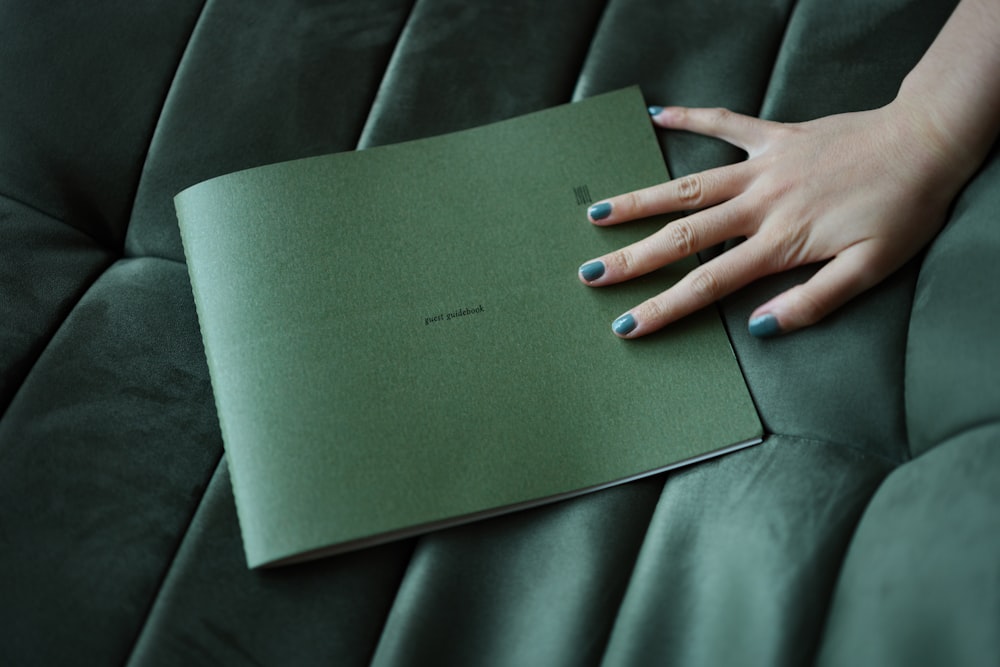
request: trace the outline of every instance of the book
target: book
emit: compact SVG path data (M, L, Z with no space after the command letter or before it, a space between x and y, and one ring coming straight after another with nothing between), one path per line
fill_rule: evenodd
M760 442L762 427L717 310L709 308L642 339L622 341L609 330L612 319L681 278L697 261L691 258L615 287L591 288L578 281L581 263L650 234L670 219L662 216L616 227L597 227L587 221L586 208L594 201L668 180L667 170L639 90L633 87L472 129L404 143L268 165L214 178L178 193L175 204L222 433L248 566L272 566L345 551L605 488Z

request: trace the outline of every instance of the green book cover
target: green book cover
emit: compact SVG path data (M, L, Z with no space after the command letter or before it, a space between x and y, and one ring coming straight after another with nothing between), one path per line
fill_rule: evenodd
M580 263L652 233L666 218L608 228L592 226L585 215L589 202L664 181L669 177L640 93L632 88L469 130L395 145L286 162L222 176L184 190L175 200L249 567L268 566L343 551L602 488L758 442L763 431L719 316L710 308L643 340L621 341L610 332L610 321L630 307L670 285L693 267L686 261L617 287L589 288L576 278Z

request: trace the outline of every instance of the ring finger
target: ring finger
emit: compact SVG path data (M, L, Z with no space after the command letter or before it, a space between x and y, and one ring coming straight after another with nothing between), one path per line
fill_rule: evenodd
M775 271L754 239L752 238L693 270L669 289L631 309L613 322L612 329L617 336L628 338L635 338L655 331L714 302L749 283L756 278Z

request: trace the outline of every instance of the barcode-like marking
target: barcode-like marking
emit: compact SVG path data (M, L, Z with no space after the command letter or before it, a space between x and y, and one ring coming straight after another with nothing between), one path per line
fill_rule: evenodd
M573 188L577 205L590 204L592 201L589 191L588 185L581 185Z

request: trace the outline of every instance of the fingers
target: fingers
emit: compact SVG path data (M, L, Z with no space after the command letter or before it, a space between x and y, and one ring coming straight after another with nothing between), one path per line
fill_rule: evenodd
M751 334L763 338L793 331L816 323L857 295L873 286L894 271L896 266L882 266L870 244L859 244L846 249L827 263L809 280L786 291L757 308L751 315L748 327Z
M760 338L767 338L813 325L847 302L881 281L898 267L881 261L872 244L858 244L845 250L828 262L809 280L786 291L756 309L749 320L749 333ZM613 333L623 338L636 338L656 331L664 326L714 302L758 278L781 270L782 266L769 260L764 248L750 240L694 270L670 289L633 308L612 322Z
M598 202L588 211L592 221L603 226L657 213L701 209L699 213L671 223L647 239L587 263L580 268L580 278L589 285L606 285L632 278L730 238L743 235L749 240L694 270L669 289L631 309L613 322L614 333L628 339L648 334L711 303L758 278L802 264L829 260L810 280L783 293L754 311L749 323L749 333L763 338L809 326L889 275L909 256L905 206L902 214L891 203L900 196L890 186L888 203L869 194L871 171L862 177L850 171L857 160L843 150L842 135L865 138L845 116L800 125L786 125L759 120L721 109L653 108L649 111L656 125L716 137L748 151L747 161ZM817 178L801 179L803 171L816 168ZM878 160L869 148L861 154Z
M747 284L756 278L775 271L755 242L747 241L713 260L694 269L671 288L631 309L613 322L612 331L621 338L636 338L656 331L668 324L700 309Z
M588 210L588 216L593 223L605 226L663 213L706 208L733 198L746 189L753 178L752 166L744 162L694 174L604 200L592 205ZM654 122L664 128L687 130L721 139L750 152L765 144L770 135L780 128L780 124L761 120L722 109L699 109L679 107L651 107L650 112Z
M659 214L705 208L733 198L746 189L751 179L751 175L744 162L734 165L713 169L669 181L654 186L613 197L594 204L588 210L588 217L593 223L603 226L611 225Z
M579 268L579 278L590 286L610 285L640 276L732 238L747 234L748 217L741 214L739 207L730 205L715 207L697 214L673 221L654 234L630 245L587 262Z
M748 152L753 152L780 124L755 118L720 108L651 107L650 111L653 122L663 128L689 131L721 139Z

